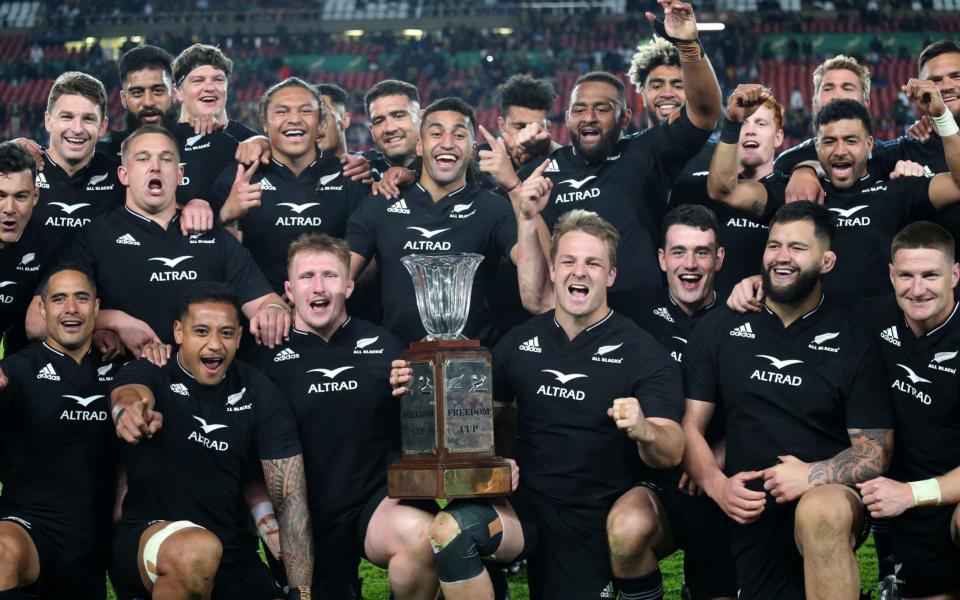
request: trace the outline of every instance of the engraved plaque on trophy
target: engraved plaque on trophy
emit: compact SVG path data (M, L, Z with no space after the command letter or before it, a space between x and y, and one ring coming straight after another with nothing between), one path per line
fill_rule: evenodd
M492 380L490 352L476 340L468 340L462 334L469 311L474 275L483 255L465 253L441 255L410 255L401 259L413 279L419 314L428 335L421 341L412 343L402 357L409 362L412 372L406 393L401 400L401 427L402 457L388 468L388 494L394 498L460 498L505 495L511 491L511 472L509 463L494 453Z

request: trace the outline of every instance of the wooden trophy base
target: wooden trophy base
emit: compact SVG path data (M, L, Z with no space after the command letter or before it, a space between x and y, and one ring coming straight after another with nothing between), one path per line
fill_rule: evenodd
M410 363L413 374L406 394L402 400L403 457L388 468L388 493L391 498L439 499L500 496L511 493L511 468L507 461L494 455L490 353L475 340L439 340L413 343L403 356Z

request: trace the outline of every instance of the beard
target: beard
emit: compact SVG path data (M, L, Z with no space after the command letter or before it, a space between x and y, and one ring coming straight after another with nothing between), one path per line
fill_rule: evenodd
M161 116L161 120L158 124L172 132L176 129L178 118L176 107L171 103L171 107L164 113L154 108L144 108L139 114L134 114L128 111L125 114L125 130L131 133L146 123L142 120L146 116Z
M620 137L620 131L617 129L613 129L609 133L603 134L595 147L591 149L584 148L581 143L580 133L571 131L571 140L578 154L589 163L595 162L604 159L612 154L614 148Z
M795 281L791 284L785 287L775 288L770 277L772 267L762 271L762 279L763 289L766 297L778 303L785 304L791 304L799 301L808 296L815 288L821 277L819 271L815 269L811 269L806 271L801 270Z

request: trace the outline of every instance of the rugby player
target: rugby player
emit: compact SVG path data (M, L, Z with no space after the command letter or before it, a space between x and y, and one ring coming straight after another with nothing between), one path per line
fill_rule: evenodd
M329 83L316 85L325 108L324 112L326 116L318 132L317 145L321 151L331 153L339 158L349 154L348 145L346 138L346 133L351 124L351 115L347 107L348 101L347 92L338 85Z
M660 0L665 12L665 27L680 52L683 75L688 101L666 124L629 137L622 134L632 115L627 107L624 85L616 75L594 71L580 77L572 91L566 121L573 142L548 156L545 174L552 182L551 198L541 213L548 227L552 227L564 212L576 208L596 211L622 233L618 275L609 296L613 309L629 305L637 295L662 287L662 276L656 259L657 235L665 213L670 190L686 164L705 144L720 113L720 91L714 72L699 43L695 17L690 5L676 0ZM521 290L524 308L535 314L551 309L554 296L546 276L546 264L541 264L538 274L521 274ZM532 161L519 172L525 178L543 163Z
M0 335L3 339L5 353L9 355L27 345L24 323L28 305L50 257L50 249L39 234L39 226L31 221L32 212L38 201L38 196L35 184L37 170L35 161L26 149L13 142L0 143L0 278L3 286L0 290Z
M409 254L434 254L454 252L475 252L485 255L489 264L505 256L516 263L517 222L508 200L466 179L471 163L476 119L472 108L459 98L443 98L432 103L424 111L420 125L418 152L423 158L423 168L417 183L400 187L400 198L387 202L376 196L368 196L349 218L346 237L351 249L351 278L355 278L375 255L380 266L382 279L383 326L407 343L423 338L426 333L417 311L413 283L399 259ZM485 299L486 285L479 273L473 284L470 310L463 335L491 344L498 335L491 322Z
M686 103L686 96L684 88L680 56L673 44L658 36L654 36L651 40L644 44L638 46L632 58L627 77L640 95L649 127L654 127L667 121L669 117Z
M183 235L177 224L179 213L175 200L176 184L182 175L176 141L168 131L157 125L144 125L124 140L120 176L127 193L126 202L85 227L61 253L64 258L88 267L94 274L104 305L98 319L98 328L115 331L134 356L139 356L144 345L159 340L169 344L176 315L176 300L185 287L196 281L217 281L229 283L241 299L244 314L250 321L251 331L258 342L273 345L279 343L289 330L291 315L283 300L273 292L247 250L221 226L202 234ZM42 323L38 320L37 303L33 302L27 316L27 333L33 339L43 337Z
M950 174L942 173L932 178L905 177L889 180L878 179L868 173L867 161L873 146L871 118L862 104L841 98L822 107L815 120L820 166L828 175L822 182L826 191L825 205L836 217L835 249L843 258L825 279L828 291L836 291L840 299L855 299L885 293L889 239L908 222L933 216L936 211L960 200L960 189ZM708 192L711 198L723 202L762 224L785 202L785 194L781 187L737 178L737 156L741 124L762 102L767 93L758 84L739 85L729 101L720 141L715 152L708 177ZM925 111L938 116L944 115L953 123L933 82L912 79L903 89ZM954 134L945 138L946 160L955 162L960 173L960 138L953 127Z
M767 227L746 217L742 213L710 199L707 188L708 165L716 144L708 144L710 152L703 170L682 176L674 187L671 196L670 205L701 204L716 213L719 223L718 239L726 251L723 270L716 274L716 287L724 296L742 279L758 272L760 260L767 236ZM783 141L784 108L772 95L768 95L756 112L745 119L740 135L737 154L738 160L738 179L764 182L772 186L786 185L787 177L774 169L774 153Z
M266 166L254 161L248 168L238 163L227 167L214 184L212 195L213 206L223 224L235 225L244 243L276 292L283 293L287 270L284 254L290 243L306 231L319 231L339 238L344 235L348 216L370 192L368 188L344 176L339 159L333 152L318 150L316 141L322 118L324 105L315 87L298 78L290 78L270 87L261 98L258 113L261 126L269 138L272 159Z
M420 128L421 122L419 93L416 87L406 82L388 79L380 82L369 89L363 98L371 136L377 147L364 154L376 176L383 175L392 165L414 170L418 170L416 162L418 157L417 146L420 140Z
M616 277L617 231L594 213L574 209L563 216L553 232L550 276L556 285L556 310L540 315L508 333L493 350L494 398L499 407L517 402L520 435L512 450L522 476L519 487L507 500L451 502L435 519L430 534L445 599L491 597L490 582L481 565L481 556L501 563L527 557L531 598L576 599L616 597L607 548L605 518L612 503L632 486L643 462L650 468L669 468L677 465L685 443L679 423L682 411L680 371L661 345L633 322L611 310L606 303L606 291ZM621 593L656 593L663 583L653 578L638 582L619 582ZM545 203L549 191L530 181L523 183L526 202ZM399 360L391 376L402 394L411 370Z
M172 131L176 128L177 118L174 100L172 66L173 58L166 50L152 45L142 45L133 48L121 55L118 64L120 83L121 87L119 97L125 112L124 129L110 131L98 142L98 150L115 157L119 164L121 144L134 130L145 124L159 124Z
M47 599L103 598L105 594L105 573L109 551L110 518L115 486L115 442L109 417L109 386L122 363L102 363L92 347L92 336L99 306L96 287L90 275L70 265L55 266L39 285L42 315L47 333L46 340L4 358L0 365L0 440L4 484L0 504L0 599L28 597Z
M839 260L831 245L831 214L825 207L809 202L795 202L780 208L773 217L763 261L763 287L767 298L760 311L743 315L721 307L701 319L691 336L683 362L687 401L683 424L688 442L682 467L737 525L733 529L733 552L742 599L858 598L859 577L854 550L869 532L865 509L852 487L886 472L893 443L893 410L879 349L858 318L823 293L822 278ZM703 435L718 406L723 407L726 430L725 465L721 468Z
M388 379L390 363L406 346L384 328L348 315L345 305L354 288L349 276L350 252L345 242L316 232L301 235L289 248L286 294L294 306L294 325L289 342L273 349L259 348L253 361L279 387L291 403L303 449L316 552L312 591L321 597L350 598L361 556L387 570L391 588L397 599L434 599L437 589L437 577L426 533L438 508L435 502L409 502L386 498L386 472L399 439L399 403L392 395ZM336 418L336 427L330 428L331 418Z
M945 229L930 222L915 222L895 235L891 248L890 278L896 297L884 302L872 324L885 358L887 374L896 412L895 449L889 475L857 484L866 507L874 518L890 518L899 594L904 598L960 598L960 550L957 545L960 520L956 505L960 500L960 454L955 443L960 426L957 419L956 361L960 332L954 289L960 281L960 265L956 264L954 240Z
M111 397L116 434L125 441L120 454L127 476L128 490L123 501L122 516L114 531L113 572L128 591L158 598L279 599L283 594L256 551L255 537L249 530L242 488L252 470L260 467L279 523L281 549L291 590L288 598L308 598L313 567L313 535L307 501L301 448L288 402L281 393L261 372L235 359L242 332L237 299L224 284L205 282L192 285L181 295L173 334L178 348L175 358L161 368L143 359L126 364L117 375Z

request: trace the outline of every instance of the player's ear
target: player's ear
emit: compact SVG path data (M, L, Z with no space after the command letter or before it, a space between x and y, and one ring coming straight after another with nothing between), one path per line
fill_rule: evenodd
M960 263L954 262L952 266L952 283L951 288L955 289L960 281Z
M498 116L497 119L497 123L498 129L502 132L500 133L504 132L506 126L504 118L502 116Z
M896 281L895 276L895 270L892 262L888 264L888 271L889 277L891 284L895 286ZM957 265L955 262L954 267L954 272L956 275L957 269ZM956 283L954 283L953 287L956 287Z
M348 299L350 298L355 288L355 281L351 278L347 278L346 282L345 291L345 298Z
M663 248L660 248L657 250L658 260L661 271L666 272L667 268L665 260L665 252Z
M118 168L117 175L118 173L118 178L123 186L129 186L128 172L125 166L122 163Z
M345 111L341 119L341 128L343 131L347 131L351 124L351 116L349 111Z
M832 271L836 264L837 258L836 253L831 250L827 250L824 254L822 258L821 263L820 273L824 275Z
M180 320L178 318L174 323L174 340L177 345L181 345L183 341L183 326Z
M612 287L616 279L617 273L617 267L612 267L607 278L607 288Z
M291 304L294 303L292 283L287 279L284 283L284 294Z
M719 272L722 268L725 257L725 249L723 246L719 246L716 253L717 259L716 264L714 268L715 272Z
M422 138L418 138L416 146L416 155L422 157L423 155Z

